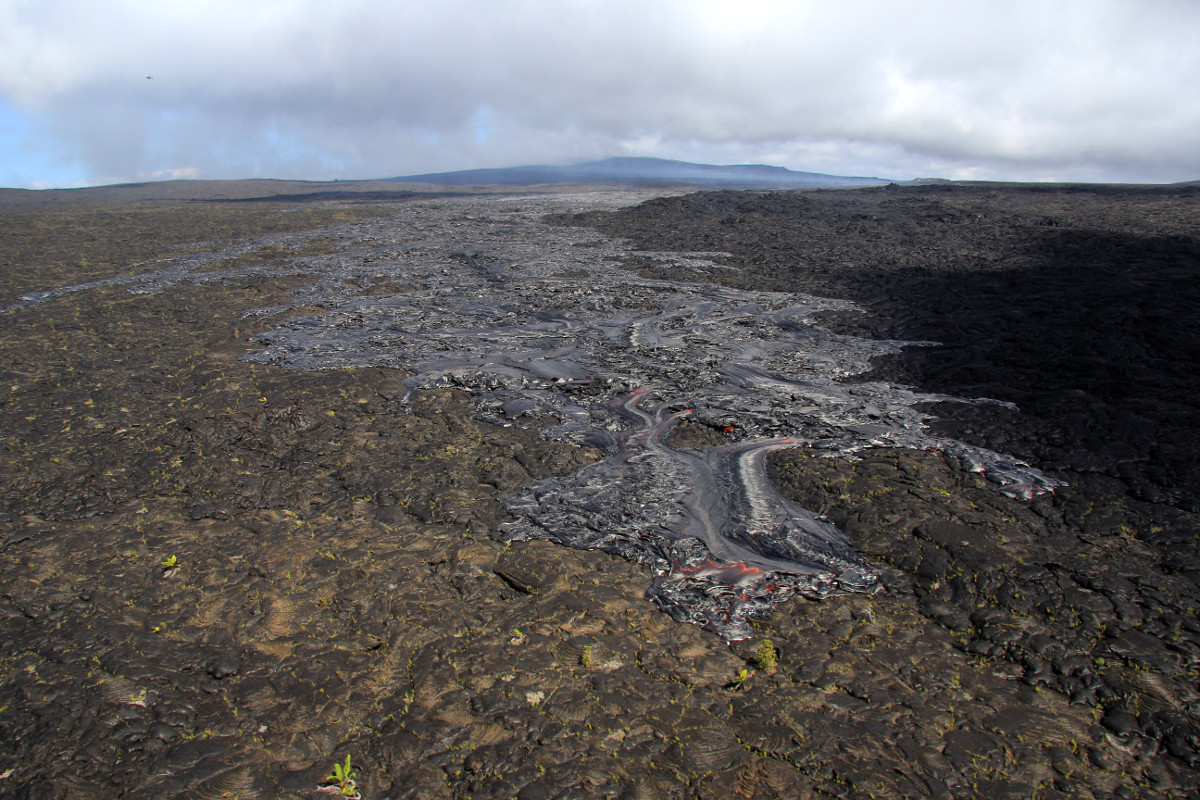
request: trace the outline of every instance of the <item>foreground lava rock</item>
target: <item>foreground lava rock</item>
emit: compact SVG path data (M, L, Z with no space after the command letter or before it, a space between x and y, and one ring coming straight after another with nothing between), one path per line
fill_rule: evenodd
M851 299L871 313L825 315L843 332L947 342L876 360L877 373L950 395L992 397L1018 404L938 408L945 435L1023 457L1071 484L1026 502L1003 495L944 451L862 450L856 463L795 450L774 453L769 470L788 497L837 524L888 583L887 593L791 601L754 627L779 653L773 673L755 665L755 649L675 622L641 599L648 575L624 559L537 542L499 542L503 495L593 462L597 451L541 438L539 430L482 423L464 391L418 389L405 409L408 373L378 367L301 372L240 360L275 317L243 313L294 304L323 273L318 262L358 235L348 213L396 214L398 205L306 208L304 245L247 246L237 263L212 264L212 279L129 296L120 285L63 295L2 316L3 547L0 551L0 794L19 796L308 796L349 753L364 797L717 796L1171 797L1185 795L1196 781L1196 522L1187 470L1173 469L1193 434L1191 376L1176 364L1190 353L1196 202L1184 191L936 187L790 195L727 193L665 199L590 221L652 250L727 251L724 269L632 256L629 268ZM222 248L222 226L270 211L199 203L158 216L151 210L96 212L28 231L14 211L4 221L23 232L19 259L5 249L4 303L30 291L105 277L180 243ZM88 252L87 240L119 219L131 249L171 218L181 237L104 269L56 260L22 273L41 253ZM728 441L708 425L683 422L669 436L673 446L700 449ZM405 292L373 281L366 261L348 297ZM1139 288L1172 287L1160 320ZM468 268L457 242L446 243L445 269ZM1148 353L1142 362L1086 355ZM1084 296L1093 316L1064 300Z

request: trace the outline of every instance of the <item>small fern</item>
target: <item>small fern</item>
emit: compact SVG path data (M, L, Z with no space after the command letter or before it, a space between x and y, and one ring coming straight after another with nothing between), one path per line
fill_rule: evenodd
M778 662L778 658L779 654L772 641L768 639L764 639L760 643L754 655L751 660L755 666L765 672L769 673L773 672Z
M343 796L351 798L360 798L361 794L357 790L355 778L357 774L351 766L351 756L347 754L344 764L334 763L332 774L326 777L326 781L330 783L329 788L337 788Z

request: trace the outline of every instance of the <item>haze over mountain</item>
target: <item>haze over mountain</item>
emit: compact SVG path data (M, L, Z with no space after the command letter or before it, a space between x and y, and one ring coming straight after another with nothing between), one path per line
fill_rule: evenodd
M0 186L47 188L175 179L343 180L366 175L405 175L518 164L572 164L614 156L651 157L709 164L771 164L834 175L941 176L955 180L1167 183L1200 177L1200 148L1196 147L1200 86L1200 4L1191 0L1010 0L1006 2L827 0L606 0L602 2L442 0L438 2L189 0L185 3L149 3L144 0L0 0Z
M520 186L573 183L680 185L712 187L780 189L793 188L824 188L884 185L891 181L873 177L849 177L791 170L783 167L763 165L712 165L657 158L616 157L567 166L532 165L504 168L477 169L403 176L388 180L451 186L486 185Z

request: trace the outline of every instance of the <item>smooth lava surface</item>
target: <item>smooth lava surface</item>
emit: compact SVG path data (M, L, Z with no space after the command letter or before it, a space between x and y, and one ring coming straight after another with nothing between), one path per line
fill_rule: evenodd
M849 302L791 294L730 289L702 282L720 268L713 253L637 253L590 230L555 226L543 220L548 214L622 207L654 196L645 192L611 191L527 196L442 198L398 204L396 217L349 223L324 231L267 236L208 253L181 255L155 271L26 295L23 305L99 285L126 283L132 292L153 292L182 281L208 282L250 274L312 274L315 282L295 292L291 306L249 310L246 315L276 317L301 306L324 309L316 315L288 319L262 337L251 361L306 370L380 365L414 371L409 390L451 386L471 391L482 419L501 425L537 424L554 417L544 435L598 448L604 458L567 477L546 479L500 499L513 518L502 533L509 540L539 539L614 553L650 566L654 577L646 595L674 618L702 625L729 640L751 637L750 619L789 597L879 591L880 577L831 523L785 499L765 476L765 458L774 448L805 447L839 459L869 447L936 449L947 452L1015 498L1051 492L1058 482L1016 459L927 434L918 404L953 399L886 383L846 381L868 369L872 358L924 343L867 340L833 334L814 322L821 311L854 309ZM284 267L209 271L206 266L268 245L293 248L331 234L347 240L334 254L298 259ZM700 451L669 446L670 429L685 417L723 432L729 443ZM643 278L619 266L622 258L656 258L697 273L695 283Z

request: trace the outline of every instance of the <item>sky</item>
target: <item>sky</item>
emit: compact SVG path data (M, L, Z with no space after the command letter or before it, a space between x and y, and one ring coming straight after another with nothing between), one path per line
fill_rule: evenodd
M1200 179L1200 2L1194 0L445 0L0 0L0 187L50 188L181 178L365 179L485 167L574 163L615 156L648 156L718 164L760 163L829 174L876 177L1167 183Z

